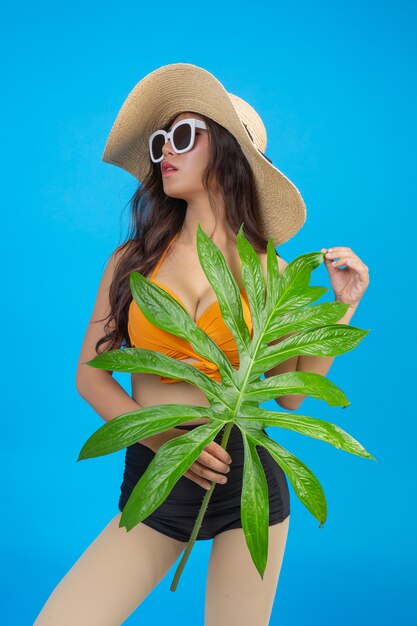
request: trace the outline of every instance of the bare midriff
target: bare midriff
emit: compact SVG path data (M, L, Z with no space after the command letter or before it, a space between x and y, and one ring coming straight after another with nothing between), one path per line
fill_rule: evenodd
M132 397L138 404L144 407L159 404L189 404L203 406L210 406L205 394L199 388L184 381L170 384L161 382L158 375L135 373L131 375ZM207 423L209 420L206 418L196 418L182 423L187 425ZM188 356L183 362L195 362L198 360ZM180 428L181 424L176 427Z

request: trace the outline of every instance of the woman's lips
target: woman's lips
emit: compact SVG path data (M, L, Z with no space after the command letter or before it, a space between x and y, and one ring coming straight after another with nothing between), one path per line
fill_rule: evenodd
M164 177L172 174L178 171L179 170L162 170L162 176Z

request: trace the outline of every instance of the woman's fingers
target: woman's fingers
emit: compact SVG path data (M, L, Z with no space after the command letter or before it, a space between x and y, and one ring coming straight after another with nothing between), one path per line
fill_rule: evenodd
M187 471L184 475L203 487L207 489L211 487L211 480L219 484L223 484L227 482L227 478L222 474L215 472L211 470L205 466L200 464L196 461Z
M219 484L225 484L227 481L227 477L223 474L227 474L230 470L229 464L224 464L217 459L206 452L203 451L198 459L191 466L184 475L205 488L210 488L212 480L213 481ZM202 456L204 461L202 463Z
M211 487L211 483L204 479L194 472L193 472L191 468L190 468L185 472L184 476L188 478L200 486L206 489L208 489Z
M226 464L230 464L232 460L228 452L220 445L213 441L204 448L212 455L220 460Z
M224 476L230 471L229 465L226 470L221 470L215 471L217 470L212 469L205 464L201 463L201 454L199 459L191 466L194 472L198 473L201 476L210 480L214 480L219 483L226 482L222 479L227 477Z
M227 480L226 475L230 470L230 463L233 461L227 451L214 441L207 445L198 458L184 474L184 476L192 480L204 488L209 490L212 481L223 485Z
M218 472L229 472L230 467L228 462L224 462L217 457L218 456L213 456L213 450L207 451L208 445L201 453L198 459L198 462L203 465ZM226 452L222 449L226 456L222 455L225 459L229 457Z
M368 271L369 268L365 265L361 259L349 248L336 248L331 252L326 253L327 260L332 260L332 267L338 267L342 265L347 265L347 266L359 271L364 270Z

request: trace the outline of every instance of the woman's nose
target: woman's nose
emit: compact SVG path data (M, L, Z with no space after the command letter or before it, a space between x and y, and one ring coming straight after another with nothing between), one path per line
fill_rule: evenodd
M168 153L173 154L173 151L170 140L169 138L163 146L162 149L163 153L165 153L165 151L170 152Z

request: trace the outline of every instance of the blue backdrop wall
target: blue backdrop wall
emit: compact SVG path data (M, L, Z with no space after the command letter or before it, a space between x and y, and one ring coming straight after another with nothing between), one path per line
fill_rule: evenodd
M4 487L1 544L2 623L20 625L31 624L54 587L117 511L124 452L76 463L82 444L104 422L75 391L76 363L104 267L113 250L124 240L128 214L124 208L135 188L135 179L125 172L100 161L105 141L119 108L134 85L149 72L167 63L188 62L207 68L232 92L246 99L263 117L269 135L266 153L300 190L307 204L307 222L299 233L278 250L286 262L303 253L339 245L351 247L370 268L370 284L350 324L371 330L357 349L336 358L327 376L344 390L352 404L345 411L308 398L298 412L335 422L360 441L379 462L365 460L306 437L270 428L269 434L305 462L321 480L328 502L328 520L322 529L291 490L291 525L271 624L338 626L413 623L412 564L415 559L414 446L416 433L412 391L414 356L414 272L416 193L415 3L408 2L304 2L225 3L214 0L208 7L185 1L180 6L130 2L21 3L4 8L0 40L3 78L1 170L2 174L3 330L2 378L4 399L1 466ZM197 543L175 594L168 591L176 566L126 623L147 625L169 621L171 626L203 624L205 577L211 541ZM330 285L324 265L314 271L314 284ZM128 374L115 377L130 392Z

